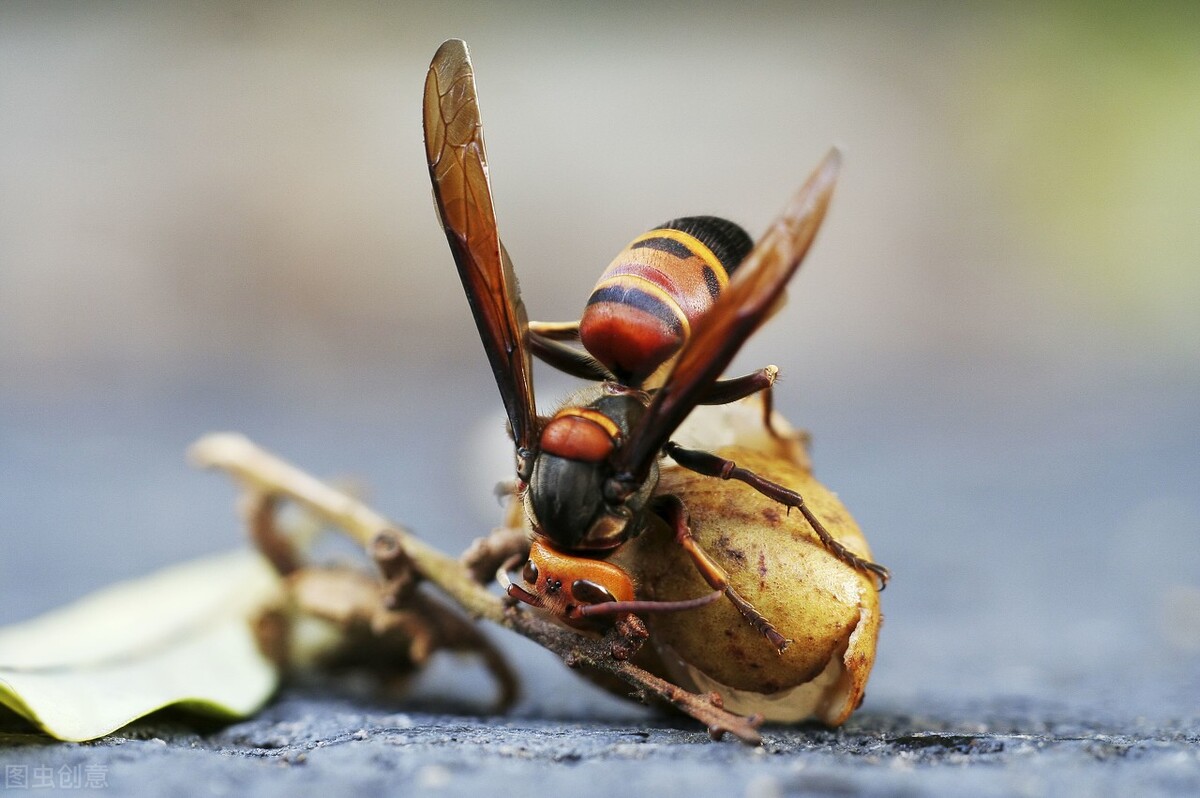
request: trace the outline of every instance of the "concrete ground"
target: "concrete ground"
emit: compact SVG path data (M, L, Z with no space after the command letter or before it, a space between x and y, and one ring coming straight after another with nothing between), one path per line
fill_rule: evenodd
M811 407L819 473L839 491L896 577L882 598L886 619L865 706L840 730L768 727L761 749L714 741L687 718L658 715L587 687L549 654L500 630L490 631L524 676L524 697L507 717L487 714L490 686L478 665L441 656L406 697L385 697L357 683L316 681L288 688L257 717L224 727L179 714L161 715L91 744L57 744L24 732L8 718L0 743L0 773L50 774L59 792L77 792L70 779L86 771L120 795L477 794L492 790L607 795L632 790L659 795L1182 795L1200 792L1200 670L1194 489L1200 440L1184 422L1195 403L1188 385L1151 393L1101 376L1080 402L1128 401L1155 411L1131 415L1101 440L1080 436L1070 417L1042 417L1038 436L1012 436L1000 421L899 401L892 418L941 420L920 437L835 402ZM351 397L335 402L298 382L280 400L238 380L231 392L146 396L126 387L82 401L5 405L0 496L14 535L6 536L0 622L16 622L100 586L197 554L240 545L230 488L221 477L189 471L180 454L195 432L235 425L313 471L369 478L375 504L450 550L459 550L494 517L486 474L504 470L504 447L469 431L452 444L438 432L491 390L485 373L472 382L426 374L375 386L366 396L394 395L401 406L437 407L430 420L391 415L391 406Z
M841 730L768 728L761 749L711 741L690 723L655 718L619 721L586 713L575 719L532 717L496 718L396 708L302 692L288 692L257 718L222 729L199 729L176 718L145 723L90 745L56 745L34 738L8 737L0 759L5 766L52 767L60 792L74 792L59 776L62 767L101 766L105 790L122 795L278 795L383 794L477 795L535 786L540 791L607 796L629 791L666 796L725 795L765 798L781 795L1194 795L1200 787L1199 735L1195 726L1105 723L1082 719L1060 707L1001 701L997 706L929 706L919 714L865 710Z

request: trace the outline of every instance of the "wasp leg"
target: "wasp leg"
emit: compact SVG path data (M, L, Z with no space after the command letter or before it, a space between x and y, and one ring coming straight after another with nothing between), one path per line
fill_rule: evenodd
M505 501L511 499L519 494L521 489L521 483L515 479L510 481L499 481L493 489L493 493L503 507Z
M675 495L664 495L655 498L654 510L674 529L674 539L688 554L699 573L712 588L723 593L755 629L765 637L781 653L793 642L786 638L759 612L729 584L727 574L696 542L690 530L690 519L682 501Z
M732 403L761 391L766 391L765 405L771 406L770 390L777 378L779 369L772 364L766 367L741 377L718 380L706 390L699 403L706 405L716 405Z
M528 321L528 329L530 333L552 340L561 341L579 341L579 328L580 322L578 320L565 322L550 322Z
M579 321L559 322L549 322L529 321L527 328L527 340L531 352L544 362L568 374L588 380L602 381L612 379L612 376L606 369L587 353L562 344L559 342L579 340Z
M771 436L778 440L785 440L790 438L803 439L803 433L789 435L779 432L772 423L773 409L773 386L777 379L779 370L775 365L768 365L762 369L741 377L719 380L706 391L699 403L706 405L715 405L731 403L760 392L762 396L764 426Z
M890 572L886 567L862 558L848 549L832 536L805 503L801 495L746 469L738 467L735 462L704 451L687 449L669 441L662 450L681 466L704 475L741 481L768 497L788 507L798 509L816 533L824 546L839 559L857 570L868 572L876 579L878 589L883 590L890 578Z
M597 361L585 352L567 345L549 336L543 335L531 329L526 333L530 352L549 365L572 376L591 381L601 381L612 380L613 376Z

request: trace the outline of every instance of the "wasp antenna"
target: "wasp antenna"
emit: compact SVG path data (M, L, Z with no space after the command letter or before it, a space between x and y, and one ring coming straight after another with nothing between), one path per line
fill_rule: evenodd
M659 612L673 612L693 609L705 606L719 600L725 593L719 590L696 598L674 601L639 600L601 603L579 606L575 612L582 616L606 615L632 613Z

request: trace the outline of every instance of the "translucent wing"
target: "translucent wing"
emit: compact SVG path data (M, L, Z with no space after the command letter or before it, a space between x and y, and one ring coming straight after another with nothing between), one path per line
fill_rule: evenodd
M536 417L530 356L525 342L527 319L514 271L498 236L473 72L465 42L449 39L436 51L427 76L424 97L424 127L426 151L436 205L472 311L506 409L517 448L519 473L523 479L536 432Z
M734 273L728 285L710 311L696 324L663 385L656 393L646 413L616 457L613 466L619 478L632 476L635 484L643 482L662 447L703 396L707 388L719 378L749 336L765 321L807 252L824 217L839 172L840 154L832 149Z

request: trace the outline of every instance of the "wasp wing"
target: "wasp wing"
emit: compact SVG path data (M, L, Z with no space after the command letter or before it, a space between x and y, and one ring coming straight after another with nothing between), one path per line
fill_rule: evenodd
M465 42L449 39L436 52L426 78L424 97L424 130L426 151L436 207L503 400L520 458L531 449L536 433L536 413L532 381L532 365L525 338L528 323L514 271L498 236L473 72Z
M748 337L768 318L813 241L827 209L840 167L840 156L836 148L829 153L736 270L729 283L709 312L694 326L669 375L654 396L646 412L612 462L617 475L634 477L634 484L641 484L647 477L652 464L671 435L703 397L707 389L720 377Z

